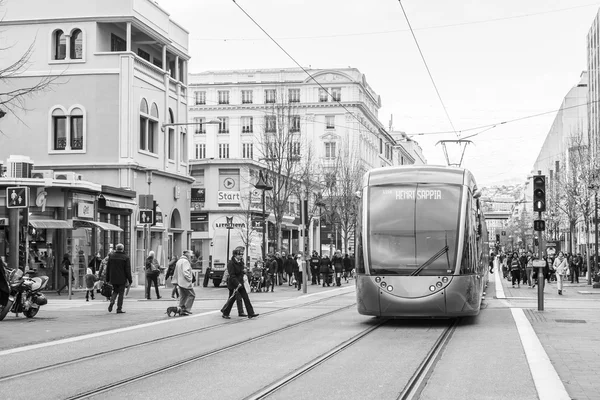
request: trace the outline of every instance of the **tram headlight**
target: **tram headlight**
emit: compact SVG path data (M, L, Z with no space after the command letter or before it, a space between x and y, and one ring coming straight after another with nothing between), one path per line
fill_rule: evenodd
M448 277L443 277L442 280L443 283L448 283L449 280Z
M429 288L430 291L433 292L437 289L436 288L434 285L431 285Z
M391 292L392 290L393 292L393 286L392 285L388 285L387 288L387 290Z
M380 278L379 276L375 278L375 281L378 283L382 282L381 281L381 276Z
M443 286L442 282L437 282L436 285L439 289L440 288Z
M387 285L386 282L381 282L380 285L382 288L386 288Z

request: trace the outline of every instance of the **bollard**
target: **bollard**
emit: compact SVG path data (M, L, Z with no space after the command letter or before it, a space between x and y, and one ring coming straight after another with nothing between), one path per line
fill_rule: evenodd
M538 311L544 311L544 276L545 260L533 260L533 267L538 269L537 277L538 293Z

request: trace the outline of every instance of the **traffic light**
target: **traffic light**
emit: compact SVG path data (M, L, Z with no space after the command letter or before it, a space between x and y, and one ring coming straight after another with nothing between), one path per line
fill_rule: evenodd
M500 242L500 234L496 234L496 242Z
M545 175L537 175L533 177L533 212L542 212L546 211L546 198Z
M534 220L534 230L537 231L545 231L545 221L543 220Z
M153 210L152 221L151 226L155 226L157 221L156 222L156 217L157 213L156 212L157 206L157 202L154 200L153 199L152 206L152 212Z

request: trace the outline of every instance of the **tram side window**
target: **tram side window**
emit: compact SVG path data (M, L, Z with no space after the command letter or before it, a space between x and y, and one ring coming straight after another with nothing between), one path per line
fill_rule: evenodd
M356 273L365 274L365 269L363 251L362 223L363 213L362 199L359 199L358 204L357 217L356 221L355 234L356 238L355 243L355 263Z
M460 274L471 274L474 272L473 265L474 258L473 257L474 253L473 250L473 227L471 221L469 217L465 218L464 235L462 258L461 263ZM470 215L470 207L468 201L466 205L465 215L468 216Z

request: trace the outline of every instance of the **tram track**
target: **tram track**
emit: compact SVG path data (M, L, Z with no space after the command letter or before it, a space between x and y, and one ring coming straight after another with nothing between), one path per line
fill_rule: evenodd
M243 400L260 400L268 398L275 394L281 389L293 381L299 379L308 372L318 367L345 350L390 321L389 319L384 319L379 321L374 325L366 329L352 337L330 350L306 363L292 372L285 376L280 378L248 396ZM445 347L451 338L458 324L458 320L454 319L442 332L425 356L396 399L401 400L411 400L418 399Z
M233 320L223 323L215 324L160 337L142 341L138 343L128 345L64 361L0 377L0 384L8 381L26 377L39 373L56 369L108 356L125 351L143 347L156 345L157 343L164 342L198 333L209 331L221 327L243 323L247 321L245 318L241 320ZM269 311L260 314L266 316L276 314L282 312L301 308L325 302L338 297L350 295L355 295L351 292L349 293L342 293L304 303ZM355 302L349 306L345 306L341 309L337 309L329 313L320 315L299 323L289 325L278 329L276 332L290 328L302 323L321 318L332 313L340 311L355 305ZM221 352L217 350L214 354ZM268 335L271 333L267 333L263 335Z
M100 395L121 387L156 376L160 374L177 369L186 365L192 363L229 351L272 336L287 330L325 318L337 313L356 306L356 302L351 304L310 318L305 320L293 323L256 336L250 339L243 340L236 343L227 345L220 348L185 358L157 368L107 384L101 386L97 388L68 397L64 397L64 400L75 400L84 399Z

